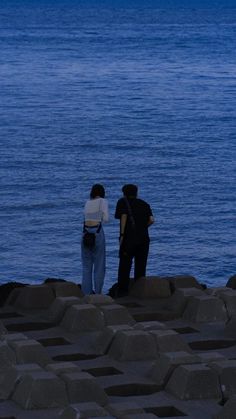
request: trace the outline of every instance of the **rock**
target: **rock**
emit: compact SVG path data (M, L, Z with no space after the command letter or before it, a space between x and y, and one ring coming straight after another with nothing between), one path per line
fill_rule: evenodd
M136 281L135 281L130 290L130 295L134 297L145 299L146 298L166 298L170 297L171 294L169 281L160 277L150 276L151 277L147 277L141 278Z
M236 289L236 275L234 275L230 277L226 285L226 287L233 288L231 289Z

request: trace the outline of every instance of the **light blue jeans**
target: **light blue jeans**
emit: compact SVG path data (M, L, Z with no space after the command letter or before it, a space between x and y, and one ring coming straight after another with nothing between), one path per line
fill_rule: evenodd
M84 294L91 294L95 291L95 294L100 294L104 283L105 271L105 237L102 225L99 232L96 235L96 242L94 248L90 249L84 246L83 240L81 244L82 268L82 290ZM97 227L86 227L87 232L96 232Z

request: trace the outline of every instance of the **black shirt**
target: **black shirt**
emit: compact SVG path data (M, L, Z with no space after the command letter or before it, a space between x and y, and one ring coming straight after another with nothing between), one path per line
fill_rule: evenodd
M150 206L144 201L138 198L129 198L128 201L130 205L132 213L135 223L135 228L136 236L139 242L143 242L144 241L149 240L148 227L149 218L153 215ZM126 198L120 198L117 203L115 214L115 218L120 219L123 214L125 214L128 216L126 225L125 230L125 239L132 235L132 231L133 229L129 214L129 211L126 202Z

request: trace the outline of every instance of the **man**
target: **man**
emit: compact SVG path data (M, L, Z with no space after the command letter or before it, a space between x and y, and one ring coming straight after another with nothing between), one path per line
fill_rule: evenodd
M118 278L118 282L119 296L128 293L130 273L133 259L134 259L134 278L135 280L146 275L146 267L149 249L149 243L150 241L148 231L149 226L154 223L154 220L151 208L146 202L138 198L137 199L138 190L137 186L132 184L128 184L123 186L122 190L124 197L119 199L116 206L115 217L120 220L120 244Z

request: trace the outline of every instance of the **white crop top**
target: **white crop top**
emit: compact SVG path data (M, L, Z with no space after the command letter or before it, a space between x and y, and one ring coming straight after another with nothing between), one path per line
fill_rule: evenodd
M85 222L87 221L104 222L108 222L109 219L108 204L107 200L103 198L94 198L96 199L91 199L86 202L84 209L84 216Z

